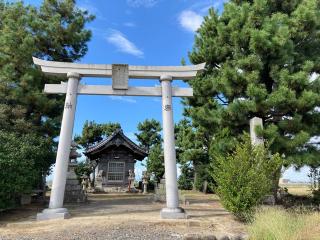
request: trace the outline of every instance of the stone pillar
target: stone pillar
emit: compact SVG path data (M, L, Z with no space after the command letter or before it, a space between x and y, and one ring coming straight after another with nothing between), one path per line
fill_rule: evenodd
M261 118L255 117L251 119L250 120L250 132L251 144L254 145L254 146L263 144L264 142L263 138L257 136L256 131L255 132L257 126L261 126L259 127L263 128L263 123Z
M174 126L172 106L172 76L161 76L160 80L161 84L162 92L162 108L163 126L164 148L165 173L166 185L166 201L167 207L162 209L160 214L162 218L168 219L172 219L185 218L185 214L183 209L179 207L179 197L177 183L176 153L175 149Z
M71 145L75 114L77 99L78 83L79 85L80 75L76 73L68 73L68 80L67 89L63 114L60 133L55 168L51 193L50 199L49 208L42 211L42 213L37 214L37 220L43 220L59 218L62 219L69 217L68 209L63 208L63 204L66 181L68 168L70 149Z
M146 171L143 171L142 174L142 182L143 190L143 194L147 194L148 192L147 190L149 177Z

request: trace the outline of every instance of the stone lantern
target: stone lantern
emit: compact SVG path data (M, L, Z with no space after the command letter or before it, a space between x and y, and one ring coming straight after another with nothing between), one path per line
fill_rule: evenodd
M74 142L72 142L70 150L69 159L68 171L67 176L65 192L64 197L64 202L73 203L85 202L87 199L86 189L83 189L83 187L75 172L75 168L78 166L77 159L79 157L81 157L81 154L77 152L77 144Z
M143 177L142 175L143 190L143 194L147 194L147 192L148 194L147 189L149 178L149 173L148 175L147 171L143 171L142 173Z

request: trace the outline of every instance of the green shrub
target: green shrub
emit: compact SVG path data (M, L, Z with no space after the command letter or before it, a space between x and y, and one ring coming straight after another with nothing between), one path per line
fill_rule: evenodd
M214 160L212 163L212 169L211 173L217 184L216 190L221 199L223 206L233 213L241 220L248 220L252 215L253 209L272 188L272 177L277 170L281 165L281 159L278 154L271 156L268 151L264 146L260 146L252 147L248 134L245 134L240 142L236 146L234 152L226 156L214 156Z
M21 194L27 194L31 192L33 188L37 185L41 178L43 173L47 171L50 166L53 152L52 148L52 144L48 138L46 138L32 134L16 135L18 134L0 131L0 209L5 209L15 207L16 203L16 199L18 199Z

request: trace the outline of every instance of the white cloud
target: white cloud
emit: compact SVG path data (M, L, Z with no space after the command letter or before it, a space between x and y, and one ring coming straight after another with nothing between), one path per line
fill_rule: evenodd
M136 27L136 24L132 22L125 22L123 25L127 27Z
M116 46L119 51L133 55L137 57L143 57L144 53L140 49L136 47L136 45L129 40L127 38L124 34L119 31L113 30L109 36L106 37L107 41L115 46Z
M189 9L191 9L195 10L204 14L207 14L208 10L213 7L215 9L221 11L223 7L224 3L228 2L230 0L199 0L189 7Z
M155 6L158 2L158 0L127 0L127 4L131 7L145 7L149 8Z
M188 31L193 32L195 32L200 26L203 20L203 17L195 12L191 10L183 10L179 16L179 22L182 27Z
M129 97L117 96L109 96L110 99L116 101L121 101L131 103L135 103L138 102L134 99Z
M82 0L84 1L80 1L78 5L78 8L83 11L88 11L89 14L92 14L96 16L96 19L102 20L106 20L106 19L96 6L95 6L88 0Z

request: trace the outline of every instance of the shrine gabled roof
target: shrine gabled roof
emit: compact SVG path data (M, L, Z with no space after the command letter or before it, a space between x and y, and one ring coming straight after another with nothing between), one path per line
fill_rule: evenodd
M138 160L141 160L147 156L148 156L148 153L142 148L136 144L126 136L124 134L122 130L123 129L117 129L117 130L107 138L94 145L87 148L85 152L83 153L87 156L97 154L106 148L112 146L117 146L124 145L129 148L136 154L137 154L139 158ZM123 140L123 142L119 141L120 142L114 141L119 135Z

